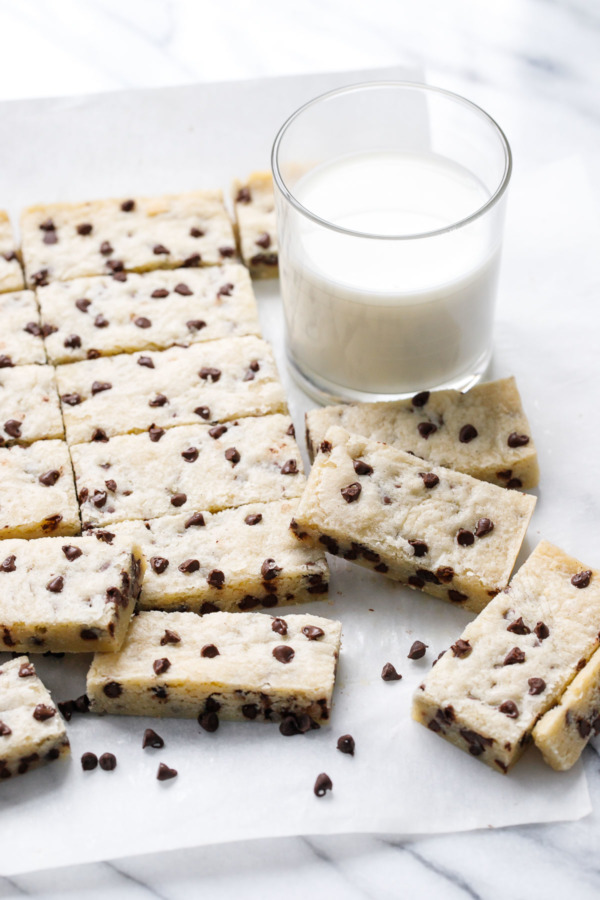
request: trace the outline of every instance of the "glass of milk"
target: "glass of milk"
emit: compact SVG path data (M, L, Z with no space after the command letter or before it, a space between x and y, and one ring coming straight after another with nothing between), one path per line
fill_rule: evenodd
M278 225L280 277L286 324L286 347L291 370L304 389L321 401L394 399L437 387L467 389L480 379L491 358L494 310L505 205L512 164L509 144L496 122L479 107L454 93L421 84L383 82L354 85L323 95L297 110L277 133L272 155Z

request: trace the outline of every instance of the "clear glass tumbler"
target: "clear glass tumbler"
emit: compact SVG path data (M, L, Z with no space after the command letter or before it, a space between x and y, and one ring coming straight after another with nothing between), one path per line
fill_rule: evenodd
M304 389L321 401L394 399L427 389L450 387L465 390L480 379L491 358L494 310L506 197L512 167L510 147L501 129L483 109L454 93L421 84L384 82L354 85L325 94L302 107L285 122L275 139L272 155L279 239L280 280L285 314L287 354L292 371Z

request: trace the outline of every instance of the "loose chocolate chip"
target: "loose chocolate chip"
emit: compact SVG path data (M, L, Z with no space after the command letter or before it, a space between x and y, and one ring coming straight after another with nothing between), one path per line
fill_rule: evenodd
M534 628L534 632L540 642L544 640L549 636L550 632L548 627L542 622L538 622Z
M240 461L241 457L239 451L234 447L230 447L225 450L224 454L226 459L231 463L233 468Z
M428 645L426 645L418 640L413 643L408 654L408 658L412 660L420 659L425 655Z
M511 718L517 718L519 715L519 711L517 705L512 701L508 700L503 702L499 707L499 711L504 714Z
M580 589L586 588L589 584L592 576L591 570L587 570L576 574L571 578L571 584Z
M104 685L103 690L104 694L111 699L115 699L119 697L122 693L122 688L121 684L115 681L111 681Z
M326 773L320 773L317 777L314 787L314 794L318 797L323 797L327 792L332 790L333 786L331 779Z
M206 327L206 322L203 320L196 319L198 320L190 320L186 322L186 326L190 332L196 332L201 330Z
M66 404L72 406L76 406L82 402L81 396L77 393L69 393L61 395L61 401Z
M253 526L259 524L262 520L263 516L259 513L254 514L250 514L246 516L244 520L246 525Z
M38 704L35 708L33 714L34 719L41 722L45 721L55 716L56 712L56 708L43 704Z
M478 431L474 426L470 424L466 424L460 429L459 434L459 441L462 443L469 443L478 436Z
M56 576L49 581L46 585L47 590L53 593L58 593L62 592L64 585L64 580L62 576Z
M73 712L76 712L80 714L85 714L89 712L90 705L90 701L88 695L84 694L72 701L73 705Z
M191 463L197 460L199 453L198 449L194 447L190 447L182 452L181 455L184 460Z
M32 663L22 663L19 669L18 676L22 678L27 677L35 676L35 669Z
M347 503L352 503L359 499L362 489L359 483L355 482L348 485L340 490L342 496Z
M92 224L88 223L81 223L76 227L77 233L81 236L86 236L92 233L93 228Z
M190 518L186 520L185 525L186 529L193 526L205 526L205 521L204 517L202 513L194 513Z
M525 635L530 633L530 629L523 621L522 617L520 617L507 626L506 630L512 633L520 635Z
M494 524L490 519L486 518L480 518L477 523L475 531L475 536L479 538L484 536L489 533L494 529Z
M297 462L293 459L292 459L285 462L281 468L281 474L287 475L296 474L298 473Z
M160 749L164 747L164 741L152 728L147 728L144 732L142 746L143 749L150 747L154 749Z
M179 283L174 287L174 292L175 292L182 296L191 296L193 292L190 289L185 283Z
M149 437L152 442L158 442L164 434L165 430L157 426L153 423L148 430Z
M179 634L171 630L166 629L164 634L160 641L160 645L164 646L168 644L178 644L181 640Z
M271 627L273 631L283 636L287 635L287 624L285 620L277 617L273 619Z
M198 723L204 730L210 733L216 732L219 726L219 720L216 712L203 712L198 717Z
M169 658L158 658L153 663L153 669L156 675L161 675L167 672L171 665Z
M82 550L78 547L70 545L66 545L61 548L64 554L68 561L73 561L78 558L82 555Z
M293 648L285 645L279 645L273 649L272 654L275 659L284 664L290 663L293 659L295 655Z
M112 245L107 241L103 241L100 246L100 253L105 256L111 255L114 251Z
M530 437L526 435L514 432L509 435L507 442L509 447L516 448L527 445L529 443Z
M524 651L517 647L513 647L509 652L504 659L503 664L504 666L524 663L526 658Z
M190 574L199 570L200 568L200 562L196 559L190 558L181 563L178 568L182 573L186 574Z
M220 654L218 648L213 644L209 644L201 647L201 657L206 658L214 658Z
M81 763L83 771L92 771L97 767L98 763L98 758L94 753L90 752L85 752L81 757Z
M207 577L207 581L209 585L217 589L221 589L225 582L225 575L221 570L213 569Z
M150 560L150 564L153 571L157 574L162 574L166 570L169 565L169 560L165 558L159 557L152 557Z
M528 678L529 692L527 692L531 695L538 695L542 693L545 689L546 685L545 681L541 678L537 677Z
M425 406L429 399L430 395L430 391L423 391L416 394L412 399L412 405L419 408Z
M146 317L141 316L134 319L134 323L138 328L145 329L150 328L152 324L151 320Z
M135 208L135 201L132 199L127 199L121 203L120 209L124 212L132 212Z
M13 367L13 363L11 357L3 354L4 355L0 355L0 368L4 368Z
M172 779L177 777L178 773L176 769L168 767L167 765L161 762L159 765L156 778L160 781L164 781Z
M398 673L396 669L392 664L388 662L383 666L381 674L381 679L387 682L401 680L402 676Z
M21 435L21 427L22 423L20 421L11 419L6 421L3 426L6 433L10 436L18 439Z
M94 323L95 327L100 328L104 328L108 326L109 322L102 314L98 314L94 319Z
M350 734L346 734L339 737L337 743L337 749L341 752L353 756L355 751L355 740Z
M449 589L448 593L449 601L457 603L462 603L468 600L468 596L465 594L455 590Z
M162 244L158 244L153 247L153 253L156 255L169 255L170 251Z
M454 657L463 657L469 654L472 650L469 640L458 639L451 647Z
M117 765L117 761L115 755L111 753L107 752L100 756L99 761L100 768L106 771L111 771L115 769Z
M427 439L434 433L438 430L436 424L429 422L423 422L418 424L417 429L419 433L422 438Z
M430 489L438 485L439 483L439 478L436 474L432 473L421 473L420 471L419 476L422 478L425 488Z
M213 427L208 430L208 434L215 440L219 438L228 431L227 427L224 425L218 425Z
M409 540L408 543L413 549L415 557L421 557L425 555L428 551L428 545L424 541L418 540Z
M13 555L9 555L0 565L0 570L6 573L11 572L16 570L15 561L17 556Z
M112 384L107 382L94 381L92 385L91 390L92 396L102 392L112 389Z
M59 702L57 705L60 712L63 717L67 722L71 720L74 709L74 701L70 700Z
M306 636L309 641L314 641L324 636L324 631L320 627L307 625L302 628L302 633Z
M261 573L264 580L269 581L276 578L278 574L282 571L281 567L277 566L276 561L271 558L266 558L261 565Z
M465 529L460 528L458 532L456 539L460 546L469 546L473 545L475 539L473 533Z

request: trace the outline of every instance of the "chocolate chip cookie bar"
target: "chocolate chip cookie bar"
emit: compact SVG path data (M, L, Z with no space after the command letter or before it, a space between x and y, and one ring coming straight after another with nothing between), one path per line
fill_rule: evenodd
M0 539L11 538L35 538L49 536L71 535L80 533L81 527L70 458L66 443L59 440L45 440L23 447L18 445L0 448Z
M0 319L2 323L0 334L0 369L27 364L38 363L42 364L46 362L42 328L34 292L30 291L18 291L11 293L0 293Z
M271 174L267 172L257 172L250 175L246 182L235 181L233 187L233 197L236 220L236 229L243 261L248 267L253 278L269 278L278 276L278 250L273 183Z
M461 473L432 465L390 446L348 433L337 426L328 431L317 455L295 517L294 529L298 538L308 535L332 553L468 609L479 611L507 584L535 505L535 497L504 490Z
M96 530L99 538L111 542L113 534L139 545L146 559L147 568L139 600L139 608L204 613L219 610L235 612L322 599L327 594L329 573L323 547L299 544L288 526L296 511L297 500L266 503L255 503L217 513L193 512L143 521L119 522L110 526L110 530Z
M477 385L464 394L451 390L419 393L409 400L377 403L358 403L312 410L306 414L306 435L309 452L312 459L331 425L338 425L353 433L365 435L411 453L436 465L440 465L504 487L530 489L538 485L539 471L536 451L514 377Z
M238 417L255 416L287 411L285 396L270 346L258 338L249 336L192 345L188 348L174 347L164 351L123 354L78 362L58 368L57 375L68 442L75 443L104 440L115 435L145 431L153 424L161 428L205 422L226 422Z
M200 510L216 511L253 502L293 498L301 494L305 483L299 451L293 436L293 426L288 416L276 414L262 417L239 419L230 424L213 427L206 425L182 426L169 430L153 426L145 433L117 436L106 442L73 445L71 451L84 527L96 527L127 519L143 519Z
M8 215L4 210L0 210L0 292L21 291L24 287L24 278L17 252L16 244Z
M600 573L592 573L578 561L543 540L520 569L506 590L497 596L477 618L467 626L461 637L442 656L416 692L413 707L414 718L442 737L501 772L507 772L531 740L531 734L537 720L559 701L569 684L598 647L600 622Z
M59 439L64 437L64 427L60 410L54 369L50 366L24 365L13 368L0 369L0 446L10 445L16 443L26 444L43 439Z
M0 664L0 780L23 774L39 766L70 754L70 748L64 721L47 690L36 673L34 666L25 655Z
M2 543L0 569L0 648L27 652L81 652L118 650L123 642L139 593L145 564L140 549L129 539L117 537L109 544L102 540L78 537L66 541L62 538L51 537L37 540L7 540Z
M28 286L40 286L55 280L68 280L84 276L110 274L119 276L122 272L213 265L235 256L235 243L232 225L225 209L221 191L209 190L149 198L121 199L107 199L80 203L58 203L33 206L24 211L21 218L22 249Z
M134 618L121 651L113 654L96 654L88 674L87 689L92 711L100 713L198 718L207 730L215 730L219 719L274 719L307 716L316 723L329 719L342 628L339 622L311 615L293 615L278 619L261 613L216 613L201 617L191 613L154 612L142 612Z
M533 730L533 738L545 761L556 770L562 771L570 769L579 758L591 737L600 734L600 651L596 651L589 661L575 677L562 696L558 704L543 715ZM587 576L587 572L583 571L583 577Z
M145 275L127 274L125 280L103 277L77 279L67 282L55 282L38 290L44 332L49 359L56 364L127 352L164 349L175 344L187 345L219 339L260 333L256 303L247 269L237 263L199 270L157 271Z

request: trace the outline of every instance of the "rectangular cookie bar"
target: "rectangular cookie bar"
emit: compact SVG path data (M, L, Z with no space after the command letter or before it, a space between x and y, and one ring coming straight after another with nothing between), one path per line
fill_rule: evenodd
M0 569L0 644L7 649L34 653L47 652L81 652L118 650L123 642L139 593L145 565L140 548L126 538L116 537L109 544L102 540L78 537L66 541L62 538L51 537L37 540L8 540L2 543Z
M192 345L188 348L174 347L164 351L124 354L79 362L57 368L57 375L68 443L81 443L121 434L146 431L153 423L161 428L206 422L216 423L246 416L257 416L287 411L284 391L279 379L271 348L259 338L249 336Z
M292 498L301 495L305 482L299 450L293 437L293 426L289 417L276 413L270 416L240 419L231 424L211 428L206 425L182 426L171 429L152 428L146 433L118 436L105 443L77 444L71 448L84 527L102 526L126 519L142 519L202 510L215 511L252 502Z
M32 538L79 534L81 528L70 457L66 443L59 440L48 440L37 442L25 447L17 445L0 449L0 539L11 538Z
M224 338L260 333L256 303L247 270L238 263L198 270L172 271L158 271L144 275L128 274L124 282L108 277L76 279L68 282L55 282L38 290L43 326L47 333L46 346L50 362L63 363L140 350L159 350L176 344L187 345Z
M0 446L18 443L25 444L44 439L59 439L64 437L64 428L59 403L54 369L50 366L32 365L24 365L13 368L0 369Z
M24 278L17 252L17 248L8 214L4 210L0 210L0 293L4 292L19 291L24 288Z
M23 774L30 770L69 754L70 748L64 721L49 693L37 675L34 666L25 655L0 664L0 780Z
M34 363L45 364L46 357L38 308L34 292L30 291L18 291L11 293L0 293L0 319L2 326L0 333L0 369L15 366Z
M218 190L206 190L151 198L107 199L78 203L57 203L33 206L25 210L21 217L22 250L28 286L40 286L55 280L68 280L84 276L118 273L125 271L144 271L217 264L235 255L235 243L232 225L224 206L222 192Z
M112 654L96 654L87 677L87 690L93 712L101 713L198 718L207 730L216 730L219 718L230 720L287 718L308 715L315 723L329 719L341 634L341 623L310 615L292 615L279 619L260 613L216 613L202 617L189 613L141 612L134 618L121 652Z
M329 427L338 424L350 432L365 435L416 455L431 462L504 487L530 489L538 485L539 471L537 455L514 377L477 385L465 394L452 390L419 393L409 400L377 403L358 403L312 410L306 414L306 438L310 456L314 456Z
M577 674L560 699L557 705L544 714L533 729L533 738L546 763L556 770L562 771L570 769L579 758L590 738L600 734L600 651L596 651L582 670Z
M471 610L479 611L507 584L535 505L535 498L474 479L467 475L432 465L387 445L350 434L334 426L328 432L314 463L295 518L295 530L298 537L307 534L316 539L330 552Z
M272 175L268 172L256 172L251 174L245 182L235 181L233 185L233 197L236 222L236 228L242 259L248 267L253 278L270 278L278 276L278 245L275 215L275 205Z
M313 544L304 546L296 540L289 527L297 506L297 500L256 503L212 514L207 511L170 516L144 521L119 522L100 532L104 540L112 540L112 533L140 545L146 560L147 568L139 600L139 608L204 613L219 610L235 612L322 599L328 590L329 572L323 548Z
M439 660L415 694L413 708L414 718L442 737L501 772L507 772L531 740L531 732L537 720L560 699L569 683L598 647L600 620L600 573L587 571L581 563L543 540L513 578L508 589L497 596L477 618L467 626L461 637Z

